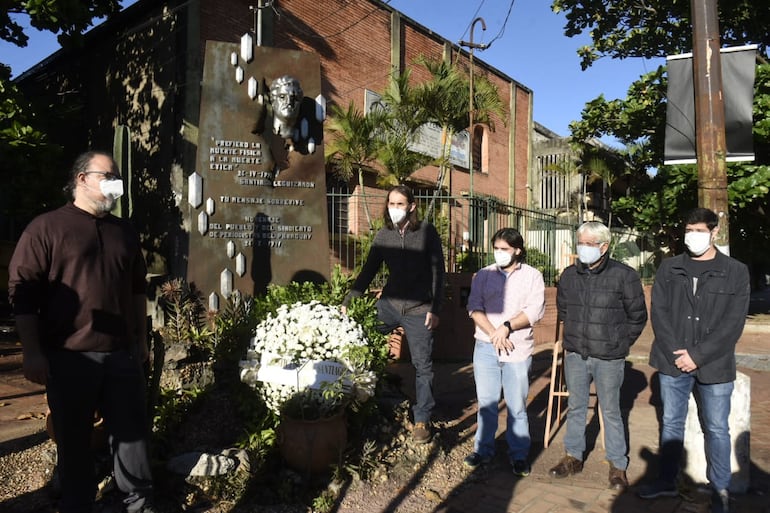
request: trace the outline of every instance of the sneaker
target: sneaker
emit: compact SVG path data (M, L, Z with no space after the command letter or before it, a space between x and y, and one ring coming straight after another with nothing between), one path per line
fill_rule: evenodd
M730 513L730 501L729 492L726 490L714 490L712 494L711 505L711 513Z
M617 468L610 464L609 477L609 488L618 491L622 491L626 490L629 484L628 483L626 472L625 470L621 470Z
M464 459L463 463L466 467L474 469L482 465L487 464L491 461L490 457L481 456L479 453L473 452Z
M643 499L652 499L660 497L674 497L678 496L678 491L675 484L659 480L650 484L640 487L637 493L638 496Z
M580 460L568 454L557 464L557 465L550 469L549 474L553 477L562 478L582 472L583 468L583 462Z
M525 460L515 460L510 464L512 464L513 472L515 476L522 477L526 477L530 475L531 471L531 467L529 463Z
M414 442L420 444L424 444L430 441L431 435L430 428L427 423L423 422L415 422L412 433L412 438Z

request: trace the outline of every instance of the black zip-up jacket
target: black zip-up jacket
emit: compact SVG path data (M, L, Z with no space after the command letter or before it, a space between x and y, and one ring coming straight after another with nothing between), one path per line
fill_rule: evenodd
M698 381L705 384L723 383L735 380L736 374L735 347L743 331L750 298L750 285L748 269L744 264L717 251L711 269L698 278L697 291L693 294L693 280L685 268L685 259L691 258L686 253L664 260L657 271L652 293L651 316L655 338L651 348L650 364L664 374L675 377L681 374L674 362L678 356L673 351L685 348L698 367L694 372Z
M592 269L578 261L564 270L559 280L557 292L557 307L559 316L563 323L562 339L565 350L578 353L585 358L590 357L606 360L625 358L629 354L630 346L638 339L647 321L647 309L639 276L632 268L605 255L597 268Z
M347 305L351 298L362 295L366 290L383 263L387 265L389 273L387 281L382 292L382 296L398 303L415 314L429 311L435 314L439 313L443 298L445 270L441 240L433 224L422 221L417 229L413 230L406 229L402 235L398 229L382 228L376 234L365 262L360 272L343 304Z

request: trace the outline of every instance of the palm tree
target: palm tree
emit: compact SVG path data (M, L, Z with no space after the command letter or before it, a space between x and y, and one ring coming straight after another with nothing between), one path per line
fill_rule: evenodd
M366 115L359 111L351 101L346 111L336 105L332 106L332 113L326 125L327 133L331 136L325 147L325 161L333 163L336 176L347 181L356 173L361 192L367 223L371 228L371 218L364 185L364 170L372 167L377 155L378 144L376 134L386 120L386 114L378 109Z
M468 127L469 113L469 79L457 66L446 61L421 56L416 60L431 73L431 79L417 86L415 93L415 99L422 109L420 119L437 124L441 129L441 154L438 160L439 168L435 192L427 211L426 217L430 216L437 196L450 167L451 142L454 135ZM474 79L474 120L493 129L492 114L504 117L504 108L496 87L482 75Z
M422 109L416 100L415 91L409 84L410 72L408 68L402 73L394 73L391 77L388 88L382 93L382 105L388 116L383 128L378 134L377 156L384 169L384 173L378 179L378 185L386 187L404 183L416 170L428 164L433 158L411 150L419 129L424 122L422 118Z

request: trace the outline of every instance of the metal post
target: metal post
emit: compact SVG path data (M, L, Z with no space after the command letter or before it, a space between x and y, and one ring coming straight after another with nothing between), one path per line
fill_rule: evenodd
M469 156L468 160L469 164L469 224L475 227L476 221L476 212L474 196L473 174L474 128L474 93L473 78L474 74L473 67L474 49L478 49L483 50L487 48L488 44L482 44L474 43L474 28L476 23L480 22L483 31L487 30L485 22L482 17L478 17L473 20L470 30L470 41L460 41L460 45L469 48ZM475 246L478 235L475 231L469 242L469 247L471 255L475 255Z
M713 210L719 217L719 232L716 244L729 255L729 235L726 158L725 116L722 89L722 77L720 51L720 41L717 11L717 0L691 0L691 7L693 23L693 77L695 100L696 138L696 148L698 171L698 205Z
M478 17L473 20L470 30L470 41L460 41L459 45L469 47L469 87L470 91L469 98L469 195L472 200L473 196L473 176L474 122L474 95L473 78L474 74L473 69L474 49L477 48L483 50L487 48L488 44L480 44L474 43L474 28L477 22L481 22L482 30L486 31L486 25L482 17Z
M262 10L265 6L264 5L264 0L258 0L256 7L252 5L248 7L254 14L254 26L253 30L255 35L256 45L258 47L262 46L262 24L263 26L262 17Z

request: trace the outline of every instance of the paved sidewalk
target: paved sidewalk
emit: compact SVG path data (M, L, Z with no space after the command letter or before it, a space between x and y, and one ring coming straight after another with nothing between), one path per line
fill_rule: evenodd
M529 410L533 443L532 451L533 475L523 479L515 478L501 455L487 470L474 472L472 477L454 490L434 509L432 513L544 513L548 512L699 513L708 511L707 496L692 492L688 497L642 501L633 494L635 486L655 475L658 432L657 407L659 402L655 392L655 371L646 364L653 331L648 327L629 356L625 383L622 390L622 406L628 414L631 460L628 473L632 488L628 493L618 494L606 488L608 469L601 446L594 441L599 429L595 418L588 427L590 450L583 473L564 480L556 480L548 477L548 471L563 455L563 425L556 433L549 448L542 448L551 360L551 345L538 345L533 365ZM770 513L770 348L770 307L760 303L762 313L751 316L737 348L739 369L751 378L751 488L748 494L734 496L734 513ZM43 415L46 409L41 387L27 382L21 374L21 357L18 343L0 339L0 456L25 438L31 440L44 429ZM437 362L435 385L438 414L471 432L475 417L475 395L471 363L465 362ZM407 362L394 365L394 370L403 376L404 393L410 395L411 367ZM498 442L504 444L502 434L498 432ZM505 426L503 409L500 426Z
M547 471L563 457L564 425L557 429L548 448L543 447L543 441L552 356L551 344L537 346L534 358L529 402L530 424L533 443L531 452L532 474L524 480L514 477L504 456L505 409L501 411L498 435L498 456L488 468L475 471L462 485L441 494L444 499L433 513L544 513L548 512L679 513L705 513L709 511L710 495L695 488L686 489L681 497L642 501L635 495L636 487L656 477L660 403L657 391L656 371L647 364L653 334L649 323L627 360L625 380L621 393L621 407L628 416L630 461L628 472L631 488L623 495L607 489L609 468L598 438L598 419L589 411L590 422L587 429L588 456L582 473L562 480L551 478ZM750 488L747 494L733 495L733 513L770 513L770 375L770 308L765 304L759 309L753 301L757 314L751 315L737 347L739 370L751 378ZM437 415L465 427L464 433L473 433L475 420L475 397L472 365L467 362L436 362L434 387L437 403ZM399 363L392 369L401 376L405 394L412 397L413 372L409 363ZM770 294L761 296L765 302Z

